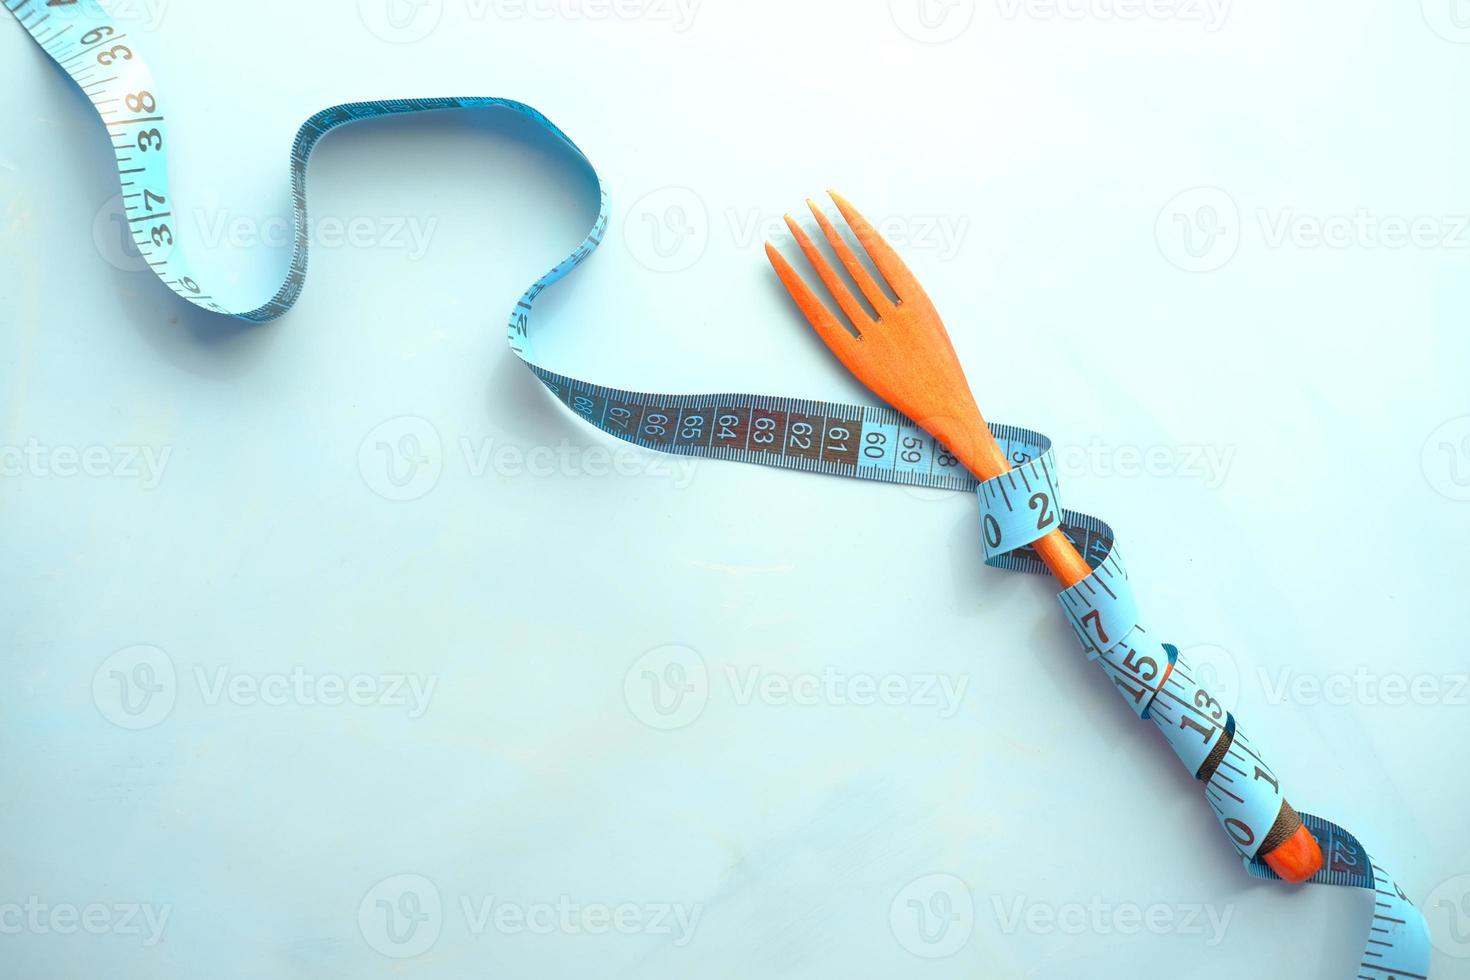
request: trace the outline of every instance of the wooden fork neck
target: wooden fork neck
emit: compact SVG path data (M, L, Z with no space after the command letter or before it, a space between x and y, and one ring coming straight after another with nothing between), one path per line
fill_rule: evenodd
M921 417L910 415L918 425L937 439L978 479L985 481L1008 472L1012 467L990 432L987 424L972 398L964 399L952 396L944 399L943 414L933 414ZM932 395L927 400L930 404L938 401ZM969 394L967 385L963 394Z
M915 420L949 449L962 464L982 482L1009 472L1013 467L995 440L977 407L971 412L964 405L958 405L955 418ZM1032 546L1064 588L1069 588L1091 575L1092 570L1064 533L1058 528Z

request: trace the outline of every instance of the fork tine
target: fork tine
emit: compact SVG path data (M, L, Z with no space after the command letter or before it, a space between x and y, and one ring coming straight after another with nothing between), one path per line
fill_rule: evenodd
M861 332L862 325L872 323L873 319L849 289L811 239L789 214L785 216L785 223L810 263L816 270L824 284L836 300L850 322Z
M828 190L829 195L888 284L901 303L908 299L926 295L917 280L898 254L861 214L844 197L834 190Z
M846 363L846 357L859 342L859 338L846 329L820 300L786 259L769 241L765 247L768 258L785 287L804 315L826 345Z
M807 204L822 230L827 240L865 297L881 317L883 311L893 305L888 296L862 263L830 220L814 201L808 199Z

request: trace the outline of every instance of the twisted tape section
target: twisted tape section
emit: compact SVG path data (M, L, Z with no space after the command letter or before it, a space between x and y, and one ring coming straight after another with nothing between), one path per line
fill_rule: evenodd
M1113 530L1103 521L1062 508L1058 495L1058 478L1048 437L1016 427L991 427L1015 469L976 487L982 516L982 541L988 565L1043 575L1049 570L1028 546L1060 526L1093 568L1092 575L1057 595L1063 610L1089 659L1097 661L1132 710L1156 726L1188 772L1204 784L1204 796L1251 875L1277 879L1261 857L1282 842L1295 824L1275 773L1258 747L1239 730L1235 717L1206 689L1176 646L1160 642L1142 626L1132 585L1114 542ZM1361 888L1374 892L1374 911L1359 965L1360 977L1419 979L1428 975L1430 947L1426 921L1388 873L1374 862L1354 836L1327 820L1305 813L1299 815L1323 851L1323 867L1309 882Z

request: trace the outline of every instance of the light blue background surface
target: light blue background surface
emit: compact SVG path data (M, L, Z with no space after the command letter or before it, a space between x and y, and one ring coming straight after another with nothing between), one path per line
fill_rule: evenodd
M1361 940L1367 897L1327 887L1294 892L1246 878L1192 784L1080 656L1045 583L984 568L973 498L721 464L618 454L631 476L586 476L615 446L554 403L504 348L503 321L520 290L579 241L596 209L582 168L524 122L393 121L333 134L316 153L308 192L319 235L303 300L282 322L255 328L199 315L135 268L110 223L116 186L102 128L62 76L9 20L0 25L0 86L8 94L0 153L0 415L5 803L0 806L0 963L11 977L910 976L1072 977L1171 974L1348 976ZM133 3L114 4L171 100L175 195L190 219L195 267L254 302L273 292L286 255L256 242L286 213L285 154L300 120L332 102L450 93L506 96L535 104L577 140L613 186L615 220L605 248L546 299L537 342L550 368L612 384L676 391L728 390L865 400L791 311L759 249L773 219L831 183L888 226L946 318L986 414L1054 437L1070 504L1114 523L1151 624L1212 668L1297 804L1345 824L1421 903L1436 937L1436 978L1470 974L1470 870L1463 757L1470 721L1462 615L1470 508L1470 203L1464 108L1470 45L1451 4L1162 5L1133 20L1107 5L935 4L927 29L910 4L706 3L598 19L589 9L429 1L391 26L380 3ZM117 699L141 658L161 689L138 716ZM623 917L599 936L563 927L557 905ZM427 469L391 457L407 435L429 446ZM685 699L648 685L684 668ZM898 703L854 704L869 683ZM321 704L349 687L366 703Z

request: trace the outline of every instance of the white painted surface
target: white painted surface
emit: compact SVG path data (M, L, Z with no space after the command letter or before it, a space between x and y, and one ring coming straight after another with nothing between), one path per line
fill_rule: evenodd
M1366 897L1323 887L1295 893L1245 878L1195 787L1076 652L1045 584L984 568L970 499L726 464L636 459L634 476L589 478L581 467L615 446L553 403L504 348L503 321L520 290L581 239L595 207L575 162L521 125L402 120L333 134L316 154L309 197L322 226L305 296L285 320L254 329L200 316L130 266L111 234L107 145L86 105L13 23L2 26L0 386L7 475L0 481L7 801L0 809L0 959L24 977L892 976L1030 978L1269 975L1349 976L1367 916ZM830 183L890 226L947 320L988 416L1044 430L1057 441L1072 504L1116 525L1154 629L1212 659L1243 723L1272 753L1294 804L1344 822L1427 905L1441 977L1462 975L1470 950L1462 600L1470 498L1465 110L1469 38L1445 3L1162 4L1131 20L1126 5L934 4L726 2L597 19L581 7L428 0L388 28L381 3L137 3L130 27L171 98L175 192L194 221L196 265L252 301L272 292L286 256L257 242L286 211L285 153L299 121L329 103L405 95L498 94L537 105L576 139L614 188L614 226L602 252L546 300L538 337L550 367L615 385L864 398L794 315L759 252L770 221ZM380 449L410 434L440 441L442 467L393 484ZM161 690L138 716L117 700L142 661ZM103 448L106 476L65 476L68 449ZM687 700L649 700L670 662L686 668ZM110 910L100 936L55 916L94 902ZM853 684L885 684L900 704L855 704ZM118 921L129 904L166 918L155 944L146 920ZM372 233L334 247L330 220Z

